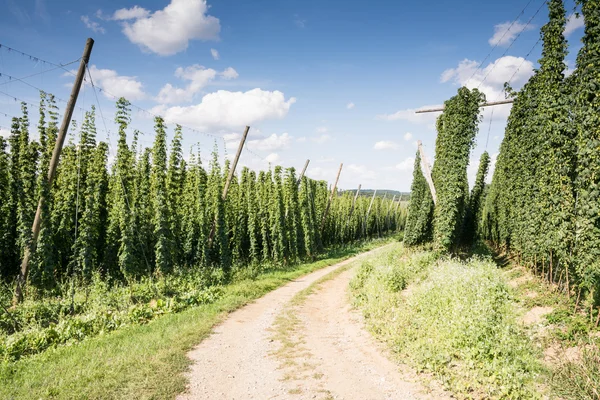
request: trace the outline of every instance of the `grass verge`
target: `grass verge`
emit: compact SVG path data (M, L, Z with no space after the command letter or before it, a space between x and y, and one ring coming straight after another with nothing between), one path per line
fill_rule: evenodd
M213 303L198 306L176 314L168 314L142 325L135 325L97 336L69 346L53 347L42 353L17 361L0 364L0 398L15 399L49 398L54 399L155 399L172 398L185 389L186 379L182 374L187 368L190 362L186 355L189 350L210 334L212 327L226 317L228 313L300 276L333 264L386 243L389 239L375 241L331 251L322 259L316 262L297 266L288 270L279 270L261 274L255 278L242 280L223 287L223 294Z
M459 398L491 398L534 399L540 397L536 392L536 376L540 369L539 356L518 322L515 301L502 273L490 258L474 258L464 262L452 259L439 259L436 254L425 250L409 250L398 244L391 249L365 261L351 283L355 303L363 312L368 327L377 338L387 343L399 359L420 371L432 373Z

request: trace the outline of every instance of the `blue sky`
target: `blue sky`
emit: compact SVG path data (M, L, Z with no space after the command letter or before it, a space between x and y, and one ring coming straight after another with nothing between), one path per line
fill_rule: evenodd
M152 114L164 115L171 128L178 122L184 125L184 143L186 150L197 142L206 158L216 139L221 156L232 157L244 125L251 125L248 147L240 162L253 168L267 168L270 162L300 169L307 158L311 159L308 176L332 181L341 162L345 163L339 184L343 188L383 188L407 191L410 187L416 140L422 140L430 159L434 158L436 114L414 115L414 109L430 105L440 105L462 85L481 88L491 101L501 99L503 83L513 77L512 84L518 88L530 77L540 54L539 29L548 18L543 0L401 2L397 1L311 0L210 0L95 1L3 0L4 5L0 18L0 43L54 63L67 63L80 57L87 36L96 40L89 66L95 85L105 90L99 94L102 113L108 121L98 121L99 139L110 137L115 148L113 95L126 97L145 112L134 108L132 128L148 133L141 140L144 145L152 145ZM73 77L63 70L0 47L0 134L7 135L11 116L19 116L19 105L12 97L36 104L38 95L33 85L66 100ZM473 177L479 156L486 148L493 155L497 154L510 105L485 110L469 173ZM581 19L571 18L566 32L570 45L569 62L573 66L583 29ZM80 121L84 110L97 103L91 86L84 87L73 119ZM573 1L566 2L568 14L573 13ZM31 119L37 120L37 109L31 109ZM31 75L25 82L10 80ZM65 68L76 69L77 63Z

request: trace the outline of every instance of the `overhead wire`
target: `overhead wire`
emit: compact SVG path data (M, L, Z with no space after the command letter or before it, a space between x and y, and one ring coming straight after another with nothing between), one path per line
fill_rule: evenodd
M529 0L525 6L505 31L498 41L494 45L493 47L483 60L478 66L473 73L469 79L469 81L474 77L484 64L489 58L494 51L499 45L514 25L525 12L525 11L534 0Z
M43 70L43 71L28 75L20 78L12 76L6 73L0 72L0 77L8 77L9 79L10 80L4 82L0 82L0 85L3 85L11 83L16 80L16 81L20 81L28 85L33 86L23 80L40 75L60 69L65 69L61 66L58 66L48 70ZM82 59L80 58L78 59L70 62L64 65L66 66L80 61Z
M0 50L6 50L9 52L13 52L29 58L33 61L38 62L42 62L59 68L68 65L72 63L73 62L66 63L64 64L51 62L41 58L19 50L9 46L0 43Z
M547 4L547 0L544 0L540 6L530 19L526 23L521 30L515 37L510 44L506 49L500 58L505 57L508 52L524 31L528 28L531 23L539 13L543 7L543 6ZM495 63L492 67L487 73L477 87L478 90L483 84L489 76L494 70L499 63Z

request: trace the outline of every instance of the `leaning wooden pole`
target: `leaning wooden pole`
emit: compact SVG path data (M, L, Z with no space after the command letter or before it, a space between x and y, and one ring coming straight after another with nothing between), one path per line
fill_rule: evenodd
M62 150L81 86L84 78L87 65L89 61L94 42L93 38L88 38L86 42L78 70L58 135L53 152L48 171L47 180L50 187L56 175L56 170L58 166ZM31 258L36 249L38 237L41 229L42 217L42 210L45 199L42 193L39 200L37 209L32 227L32 235L30 244L25 249L20 272L16 281L15 292L13 300L13 305L20 303L23 299L23 289L27 280Z
M376 196L377 190L378 189L375 189L369 206L367 212L363 221L363 233L366 237L366 223L368 219L368 217L370 213Z
M246 126L245 130L242 137L235 157L224 187L222 194L222 199L224 202L227 198L228 193L231 182L235 174L235 171L240 157L247 137L249 132L250 127ZM216 229L216 222L217 224L216 217L212 225L211 230L209 234L208 243L209 247L211 246L214 236Z
M437 203L437 199L436 190L433 182L428 160L422 147L422 143L419 139L418 144L418 148L421 158L421 168L424 176L429 186L433 200L435 206Z
M388 209L387 213L386 218L387 229L389 230L390 220L390 216L391 210L397 196L398 195L394 195L392 201L389 206Z
M307 159L300 175L297 181L297 186L299 186L301 182L303 177L304 177L305 173L310 162L310 159Z
M349 214L348 218L348 222L349 222L353 214L354 208L355 210L355 205L361 189L361 184L359 184L358 188L354 197L351 208Z
M323 231L326 219L330 209L331 204L333 200L337 186L342 169L343 165L343 163L341 163L339 168L335 182L332 188L332 190L325 211L323 215L320 230L321 233Z

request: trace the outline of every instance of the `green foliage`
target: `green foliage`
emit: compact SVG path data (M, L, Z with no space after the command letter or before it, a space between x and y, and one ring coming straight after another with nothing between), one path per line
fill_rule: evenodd
M458 94L446 102L444 111L437 121L436 157L432 172L432 177L437 195L437 202L434 213L434 241L437 247L445 251L449 251L457 247L461 235L461 230L468 202L468 190L467 169L470 152L474 144L475 137L478 131L478 123L480 119L480 104L485 101L485 96L476 89L472 91L464 87L459 89Z
M539 368L536 354L516 319L514 303L500 272L491 260L474 259L466 263L450 260L439 260L436 253L404 250L399 243L396 248L365 262L351 284L355 301L365 316L368 328L403 358L419 370L432 373L460 398L521 399L537 399L534 377Z
M484 196L485 182L490 162L489 154L485 151L481 156L475 183L471 191L464 221L463 234L463 242L466 244L474 243L478 237L479 231L479 222L481 219Z
M52 186L48 185L47 172L57 135L58 116L52 95L41 93L38 143L29 140L28 110L23 106L23 117L14 119L8 143L0 139L0 276L10 282L18 271L21 254L29 243L32 223L39 197L43 195L41 230L26 288L26 303L17 311L0 314L0 351L8 361L61 344L79 340L126 325L143 322L162 313L174 312L201 301L177 297L178 287L153 297L160 305L142 304L153 299L124 301L113 297L137 296L137 289L173 280L188 288L187 279L193 279L194 290L227 282L235 276L253 277L266 268L289 268L306 258L315 259L325 246L341 246L370 237L387 235L404 226L404 210L388 199L377 199L372 211L366 216L369 198L359 198L350 217L352 195L335 196L322 232L320 226L330 192L325 181L317 182L305 176L298 185L295 170L279 167L257 173L246 168L233 176L228 197L223 200L223 188L229 172L229 162L220 165L216 145L207 173L197 152L187 162L183 156L181 127L176 126L171 145L167 150L167 129L162 118L156 118L153 148L139 148L137 130L128 138L131 111L128 100L118 99L115 120L118 130L116 154L111 157L107 143L97 141L95 109L86 113L80 127L73 121ZM117 308L96 308L94 291L106 288L102 295L115 302ZM9 289L0 291L0 302L7 307L12 296ZM214 223L214 236L209 239Z
M164 121L161 117L155 117L155 131L156 133L154 145L152 152L151 193L154 213L153 218L155 245L155 254L156 272L159 274L166 274L172 271L173 265L173 252L171 222L169 206L169 194L167 190L167 178L166 174L167 166L167 154L166 135Z
M408 209L408 215L406 221L404 240L405 244L411 246L417 245L431 240L432 236L433 200L430 189L421 170L421 159L419 151L417 151L413 171L413 181L411 187L411 197Z
M578 55L576 68L571 77L565 79L567 46L563 33L566 21L564 4L559 0L549 1L549 22L540 30L544 45L539 68L523 89L514 95L515 99L482 216L484 237L499 246L516 253L536 271L543 273L551 282L562 281L570 292L575 287L593 302L599 305L600 273L600 144L598 137L599 121L597 91L599 56L600 5L593 1L580 1L586 26L582 47Z

